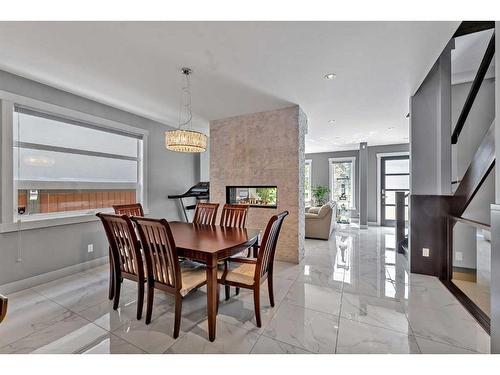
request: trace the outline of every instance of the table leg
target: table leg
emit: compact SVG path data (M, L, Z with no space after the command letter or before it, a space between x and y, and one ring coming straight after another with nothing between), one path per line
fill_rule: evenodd
M207 263L206 271L207 277L207 312L208 318L209 340L214 342L216 335L216 327L217 305L217 290L218 286L217 281L217 261L213 260L212 262Z

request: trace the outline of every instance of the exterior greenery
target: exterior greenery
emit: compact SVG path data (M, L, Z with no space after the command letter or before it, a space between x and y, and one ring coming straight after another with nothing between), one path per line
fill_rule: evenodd
M277 189L275 188L257 188L256 191L257 195L259 196L261 200L265 202L265 204L276 204L276 195Z

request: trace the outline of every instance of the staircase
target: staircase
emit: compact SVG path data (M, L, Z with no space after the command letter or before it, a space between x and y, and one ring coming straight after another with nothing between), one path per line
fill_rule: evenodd
M474 156L472 161L462 179L452 198L450 210L450 215L457 217L461 217L491 171L495 164L495 142L494 133L495 123L493 122L481 143Z
M457 181L458 186L448 201L446 216L447 246L443 260L443 270L440 278L444 284L483 327L486 331L490 333L490 317L483 311L460 289L452 281L453 276L454 236L453 227L459 222L479 230L490 231L490 225L473 220L463 218L464 214L495 165L495 120L493 120L473 156L470 163L461 180ZM474 102L484 80L495 53L495 34L493 33L481 62L456 124L451 139L452 145L457 145ZM471 122L470 126L475 126Z
M457 217L461 217L494 166L495 162L494 120L478 148L469 167L460 182L455 192L451 202L450 215ZM468 116L486 75L488 69L495 53L495 34L493 33L487 48L477 72L468 95L456 124L451 139L451 144L457 144L461 133L465 125Z

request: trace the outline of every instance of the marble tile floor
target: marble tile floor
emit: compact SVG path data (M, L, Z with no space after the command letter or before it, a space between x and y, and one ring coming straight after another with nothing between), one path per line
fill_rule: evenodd
M135 319L136 303L136 290L133 283L125 280L119 308L115 312L107 298L108 269L105 265L9 295L9 314L0 327L0 353L258 353L262 354L281 353L307 354L322 353L489 353L489 337L477 323L436 278L407 273L406 258L394 252L394 230L390 228L371 227L366 230L345 226L338 229L329 241L307 240L305 257L299 265L275 262L275 308L269 305L267 286L263 284L262 303L262 328L255 327L252 292L243 290L228 301L221 301L217 322L217 339L212 343L207 340L206 295L203 287L184 300L180 337L173 340L173 298L156 292L153 319L150 325Z

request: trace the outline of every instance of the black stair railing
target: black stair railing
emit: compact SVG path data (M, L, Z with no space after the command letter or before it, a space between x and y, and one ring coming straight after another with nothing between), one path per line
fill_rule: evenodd
M478 70L475 77L470 90L458 119L452 135L451 142L452 144L456 144L469 114L475 99L483 82L485 76L495 53L495 36L494 32L491 38Z

